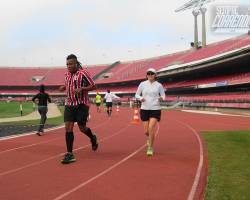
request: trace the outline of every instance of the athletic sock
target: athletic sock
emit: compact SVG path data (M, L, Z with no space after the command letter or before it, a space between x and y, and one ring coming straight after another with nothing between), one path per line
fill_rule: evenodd
M66 139L67 151L68 152L72 153L73 149L74 136L73 132L66 132L66 136L65 134Z
M93 134L90 128L86 127L85 128L84 134L88 136L92 141L93 138Z

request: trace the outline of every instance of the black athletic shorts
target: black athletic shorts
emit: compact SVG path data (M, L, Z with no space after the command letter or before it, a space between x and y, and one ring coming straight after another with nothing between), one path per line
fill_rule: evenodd
M101 104L102 103L96 103L96 105L98 108Z
M158 122L159 120L160 122L161 116L161 110L145 110L141 109L140 112L140 116L142 121L147 121L151 118L156 118Z
M106 106L108 107L112 107L112 102L106 102Z
M64 122L77 122L81 124L85 124L87 121L87 120L89 113L89 106L82 104L81 104L77 106L65 106L64 117Z

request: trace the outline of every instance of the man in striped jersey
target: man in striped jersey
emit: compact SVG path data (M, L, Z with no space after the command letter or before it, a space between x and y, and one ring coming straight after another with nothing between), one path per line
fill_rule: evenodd
M66 140L67 152L64 157L61 161L61 163L66 164L77 161L76 160L73 154L73 150L74 136L73 132L74 122L77 122L80 131L89 137L91 142L93 151L97 150L98 146L97 139L96 135L93 134L90 128L86 126L87 118L89 114L88 97L88 91L96 89L95 83L94 83L89 74L85 69L82 69L81 65L78 61L75 55L72 54L67 57L67 67L68 71L65 75L65 85L59 88L60 91L66 91L64 118L66 133L65 138Z

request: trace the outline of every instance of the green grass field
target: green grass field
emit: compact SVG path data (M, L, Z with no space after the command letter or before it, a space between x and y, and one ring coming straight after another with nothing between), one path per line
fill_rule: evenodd
M20 116L20 103L18 102L10 102L8 103L4 101L5 102L0 102L0 118L3 118L16 117ZM29 101L27 102L22 102L23 111L23 115L26 115L32 112L33 112L33 103Z
M36 125L40 123L40 119L36 119L38 120L30 120L22 121L8 122L0 123L1 126L1 124L4 125ZM46 124L55 125L59 125L64 123L63 119L63 115L60 115L62 116L52 118L48 118L46 121ZM64 111L64 106L58 106L58 107L62 114Z
M209 168L208 177L208 182L205 200L246 200L250 199L250 131L239 131L235 132L207 132L202 134L206 142L208 149Z

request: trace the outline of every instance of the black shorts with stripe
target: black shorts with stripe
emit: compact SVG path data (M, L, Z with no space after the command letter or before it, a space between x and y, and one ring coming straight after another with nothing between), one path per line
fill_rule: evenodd
M140 112L140 116L142 121L149 121L150 118L156 118L158 122L159 120L160 122L161 116L161 110L145 110L141 109Z

